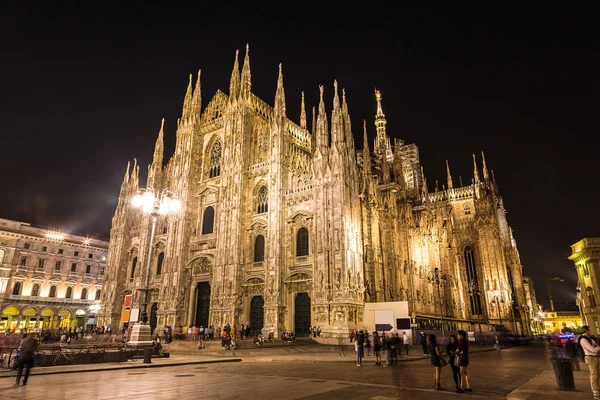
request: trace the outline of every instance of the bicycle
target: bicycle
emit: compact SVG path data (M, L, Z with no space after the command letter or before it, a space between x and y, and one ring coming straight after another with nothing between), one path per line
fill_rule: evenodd
M46 362L46 355L44 352L40 351L36 351L34 354L34 367L37 367L44 366Z

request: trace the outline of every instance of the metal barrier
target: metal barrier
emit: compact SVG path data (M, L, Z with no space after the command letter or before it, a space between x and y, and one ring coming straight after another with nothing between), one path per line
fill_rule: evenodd
M559 390L568 391L576 391L574 380L572 360L571 358L564 358L552 357L551 360L553 368L556 378Z

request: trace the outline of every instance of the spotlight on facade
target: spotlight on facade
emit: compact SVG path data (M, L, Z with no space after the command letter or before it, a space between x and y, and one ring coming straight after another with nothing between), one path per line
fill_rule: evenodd
M65 239L65 235L63 233L59 232L54 232L50 231L45 234L46 239L47 238L50 239L59 240L63 240Z
M84 245L89 245L90 243L90 239L88 238L86 238L83 242Z

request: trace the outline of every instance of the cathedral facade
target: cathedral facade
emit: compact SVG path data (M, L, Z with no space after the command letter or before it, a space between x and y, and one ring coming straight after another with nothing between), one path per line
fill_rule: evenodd
M376 92L375 141L370 149L366 122L363 128L364 147L356 151L345 94L334 81L333 105L328 112L320 86L320 100L309 128L303 93L299 124L290 119L280 64L273 107L252 93L250 60L247 48L240 73L237 52L227 94L218 90L206 107L201 104L200 73L194 85L191 76L176 134L176 150L164 166L163 129L161 125L146 185L139 182L139 164L127 168L112 224L99 324L121 326L124 296L132 293L134 305L141 304L150 245L150 326L199 326L250 323L252 329L304 332L311 326L320 326L323 337L345 337L350 330L363 327L363 311L365 302L408 301L413 323L422 330L468 328L478 322L488 326L501 325L520 334L529 334L521 263L495 179L482 158L481 171L473 155L474 177L467 185L454 183L448 166L446 185L429 192L416 145L388 137L380 92ZM150 244L151 217L130 205L133 196L144 186L156 193L169 188L183 204L179 212L159 217L156 235Z

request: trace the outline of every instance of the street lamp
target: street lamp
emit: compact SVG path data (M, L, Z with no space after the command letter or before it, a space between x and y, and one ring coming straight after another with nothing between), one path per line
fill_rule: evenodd
M472 304L476 306L474 311L477 311L478 323L479 326L480 340L484 340L483 339L481 324L481 302L480 298L481 292L478 288L478 284L475 282L469 283L468 292L472 300Z
M441 326L442 336L445 340L445 332L443 323L444 323L442 304L441 292L440 287L442 283L446 281L445 275L440 273L439 268L436 267L433 272L433 275L428 276L428 282L431 284L435 283L437 286L438 298L439 312L440 310Z
M168 189L165 189L159 193L154 193L151 188L142 189L133 197L132 204L135 207L140 207L146 213L150 214L152 221L152 225L147 258L146 267L145 283L143 288L138 290L145 292L141 309L141 321L144 325L148 322L147 307L149 300L149 280L151 265L151 260L153 244L158 216L179 211L181 207L180 201L175 198L173 192Z
M504 300L500 298L500 291L494 291L493 294L493 299L491 302L493 305L494 303L497 305L499 318L500 326L500 332L501 338L503 335L503 327L501 311L500 306L501 302L503 305L504 301Z

